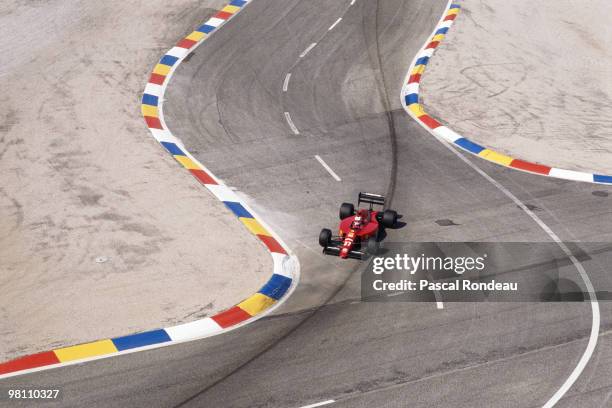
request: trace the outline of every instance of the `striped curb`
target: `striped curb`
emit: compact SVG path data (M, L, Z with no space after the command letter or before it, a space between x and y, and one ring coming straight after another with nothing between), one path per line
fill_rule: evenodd
M193 157L167 127L163 118L163 95L171 77L182 60L208 37L240 11L252 0L233 0L201 26L180 41L164 55L154 69L143 93L141 108L144 119L153 136L170 154L233 213L251 233L258 237L271 254L273 261L273 274L266 284L256 293L234 306L211 317L170 327L61 348L26 356L0 364L0 378L7 377L139 351L155 348L216 335L239 327L264 316L284 302L294 289L299 278L299 262L287 247L253 211L248 205Z
M419 83L429 61L436 49L443 40L458 14L460 10L460 5L450 1L442 17L431 36L414 59L406 76L401 93L401 103L405 110L420 124L433 135L450 143L478 157L502 166L530 173L568 180L588 182L602 184L612 184L612 176L556 168L511 157L480 145L460 135L442 124L426 113L419 99Z

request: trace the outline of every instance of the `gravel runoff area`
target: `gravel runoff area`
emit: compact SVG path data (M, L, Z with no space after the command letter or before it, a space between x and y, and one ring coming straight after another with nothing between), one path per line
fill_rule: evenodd
M467 138L511 156L560 168L612 175L612 29L609 23L610 2L602 0L585 1L575 0L545 1L516 0L511 2L499 0L463 0L459 17L429 65L422 81L422 95L427 111Z
M81 1L58 0L40 1L6 0L0 6L0 86L2 93L0 100L0 249L0 361L34 352L194 320L218 312L256 291L270 277L272 264L268 251L222 205L163 150L151 136L140 114L140 96L155 63L169 47L228 1L223 0Z

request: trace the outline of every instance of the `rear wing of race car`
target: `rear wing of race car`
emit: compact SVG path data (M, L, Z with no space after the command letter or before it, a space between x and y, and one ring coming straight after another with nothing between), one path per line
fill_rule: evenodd
M381 205L384 209L386 198L385 200L385 196L377 194L360 192L358 198L358 207L360 207L361 203L365 203L370 205L370 209L373 209L373 205Z

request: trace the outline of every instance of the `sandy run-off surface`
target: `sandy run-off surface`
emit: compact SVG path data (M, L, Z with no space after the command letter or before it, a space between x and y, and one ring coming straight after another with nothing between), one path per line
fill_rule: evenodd
M229 306L256 291L272 272L272 262L265 248L219 202L168 155L152 138L140 114L140 98L151 69L164 52L227 1L158 0L150 1L37 1L9 0L0 4L0 87L3 93L0 102L0 301L0 361L46 349L195 320Z
M427 111L467 138L511 156L560 168L612 175L612 30L609 17L610 3L604 0L583 1L577 0L545 1L515 0L511 2L499 0L463 0L461 14L429 65L421 83L423 100Z

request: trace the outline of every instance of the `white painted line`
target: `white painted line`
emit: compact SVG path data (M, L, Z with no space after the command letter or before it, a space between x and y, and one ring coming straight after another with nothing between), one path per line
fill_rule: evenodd
M328 31L330 31L334 29L342 20L342 17L338 18L329 28Z
M207 318L198 320L166 328L164 328L172 340L181 341L197 338L203 335L215 334L223 331L223 328L211 318Z
M566 380L557 391L543 406L543 408L550 408L554 407L573 385L580 376L591 358L596 347L598 339L600 326L600 311L598 302L595 291L589 277L581 263L574 257L569 249L553 231L532 211L513 194L479 167L473 163L461 152L456 148L434 132L421 122L415 116L403 103L403 93L401 93L402 105L408 114L427 131L431 134L453 153L508 197L537 223L560 247L572 262L579 273L586 287L588 293L592 311L592 324L587 347L574 369ZM430 39L441 26L450 26L453 20L444 22L446 11L432 32ZM425 54L425 49L427 42L422 46L421 53L415 56L406 76L405 85L416 60L419 56ZM446 9L447 11L454 0L449 0ZM428 57L433 53L433 49L429 49Z
M322 406L331 404L335 402L335 400L329 400L325 401L301 407L299 408L313 408L320 407Z
M395 292L393 293L387 294L387 297L393 297L405 294L407 292L400 291L399 292Z
M287 92L290 79L292 74L291 73L287 73L285 79L284 78L283 88L283 92Z
M190 51L187 49L180 47L176 47L176 46L172 48L166 53L166 55L170 55L176 57L180 59L184 58Z
M316 160L323 166L336 181L340 182L342 180L341 179L327 164L320 156L316 155L315 156Z
M214 27L218 27L227 21L227 20L222 19L214 17L212 17L204 24L212 26Z
M414 93L419 94L419 82L415 82L413 83L404 85L405 89L405 90L402 94L403 96L408 95Z
M300 54L300 58L302 58L306 56L317 44L318 43L314 42Z
M433 130L433 133L445 140L451 143L453 143L457 140L461 138L462 136L458 134L451 129L450 129L445 126L439 126L439 127Z
M511 192L464 156L465 155L443 139L438 138L444 145L463 161L508 197L537 223L563 251L568 257L578 271L586 287L592 312L592 325L587 346L583 354L574 369L566 380L553 396L541 407L544 408L553 408L572 386L582 373L589 361L596 347L598 339L600 324L600 312L599 305L594 288L583 266L559 237L532 211Z
M443 309L444 307L441 294L440 293L438 290L434 290L433 293L434 293L434 297L436 301L436 308L439 310ZM430 272L428 272L428 277L431 282L433 279L433 278Z
M556 177L564 179L579 181L586 182L593 182L593 175L588 173L566 170L562 169L552 168L550 172L549 171L549 176Z
M162 86L160 85L155 84L151 83L147 83L145 87L144 92L145 93L157 96L159 97L162 96Z
M293 122L289 113L290 112L284 112L285 117L287 122L294 134L299 135L299 131Z
M351 0L350 6L354 5L356 1L357 0Z

